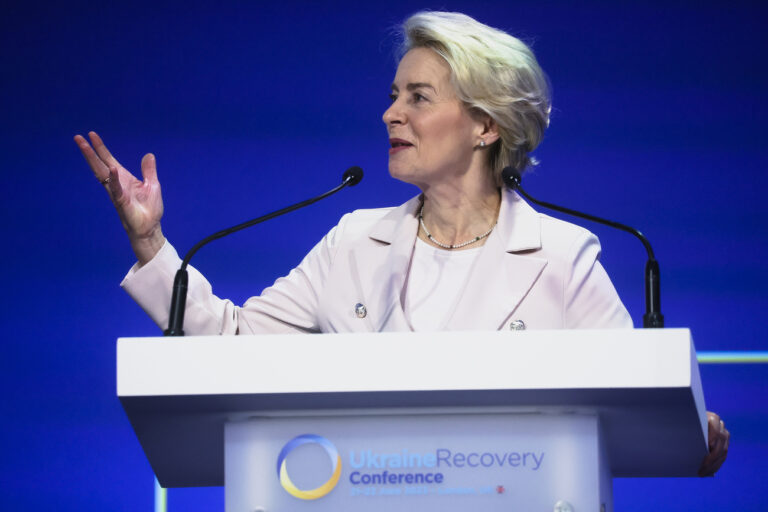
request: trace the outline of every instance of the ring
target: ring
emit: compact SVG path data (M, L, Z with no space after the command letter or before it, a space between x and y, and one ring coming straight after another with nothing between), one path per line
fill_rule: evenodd
M102 185L107 185L111 182L112 176L110 175L105 178L106 179L100 180L100 181Z

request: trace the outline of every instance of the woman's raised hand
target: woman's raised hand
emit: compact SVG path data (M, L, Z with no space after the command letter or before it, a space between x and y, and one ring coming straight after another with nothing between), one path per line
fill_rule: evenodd
M118 213L140 265L144 264L151 260L164 244L165 240L161 230L160 221L163 214L163 205L160 186L157 178L155 157L151 153L144 156L141 162L141 170L143 181L138 180L113 157L99 136L94 132L89 132L90 143L80 135L76 135L74 139L97 179L103 184Z

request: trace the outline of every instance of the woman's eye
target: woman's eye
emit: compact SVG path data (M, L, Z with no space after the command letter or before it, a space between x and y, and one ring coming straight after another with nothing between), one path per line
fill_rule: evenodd
M415 93L413 95L413 101L417 103L422 101L426 100L426 97L422 96L421 94Z
M388 96L393 104L397 99L397 95L393 93Z

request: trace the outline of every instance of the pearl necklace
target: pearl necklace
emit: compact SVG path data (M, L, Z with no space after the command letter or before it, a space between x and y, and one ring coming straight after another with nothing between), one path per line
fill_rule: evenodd
M498 220L492 225L488 231L481 235L462 243L456 244L445 244L435 239L429 231L426 226L423 219L423 211L424 205L422 205L419 215L420 226L424 231L428 239L440 247L447 249L458 249L475 243L489 236L490 234L497 224Z

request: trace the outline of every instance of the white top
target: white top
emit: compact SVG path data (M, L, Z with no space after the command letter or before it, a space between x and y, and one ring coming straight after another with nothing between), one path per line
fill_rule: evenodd
M444 330L447 323L456 307L459 298L479 253L481 247L457 251L453 250L446 250L431 246L417 237L411 261L405 292L404 309L412 329L416 331L429 331Z

